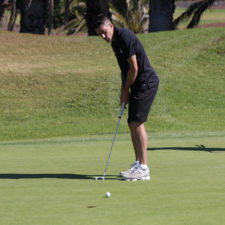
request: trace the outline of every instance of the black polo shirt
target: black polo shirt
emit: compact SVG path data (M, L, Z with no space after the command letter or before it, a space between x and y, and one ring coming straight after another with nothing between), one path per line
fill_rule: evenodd
M153 82L158 82L158 78L154 70L150 64L144 49L142 45L136 36L133 32L127 29L114 27L114 34L113 39L111 43L111 45L116 57L123 76L122 77L122 84L124 87L126 80L126 78L129 66L127 59L135 54L136 56L138 67L138 72L137 77L134 83L132 84L131 89L137 87L139 83L146 82L152 83Z

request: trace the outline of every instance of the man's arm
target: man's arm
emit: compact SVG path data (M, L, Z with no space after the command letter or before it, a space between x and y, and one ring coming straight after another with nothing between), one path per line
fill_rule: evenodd
M121 105L123 101L125 104L127 104L129 99L129 89L136 79L138 72L138 68L136 56L135 54L127 59L129 65L129 69L128 69L126 81L124 87L122 87L121 94Z

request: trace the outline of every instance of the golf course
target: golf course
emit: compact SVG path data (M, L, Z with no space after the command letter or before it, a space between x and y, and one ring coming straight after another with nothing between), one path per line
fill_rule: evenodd
M148 135L148 163L151 170L151 181L125 182L119 176L120 171L126 170L134 160L132 146L127 125L127 108L123 113L114 145L105 180L95 180L95 176L102 176L115 129L119 111L120 73L115 57L110 46L98 37L88 37L84 35L72 36L41 36L0 31L0 185L0 225L82 225L86 224L99 225L225 225L225 81L224 77L225 67L225 27L207 28L143 34L137 35L144 47L151 63L160 78L159 89L150 113L149 118L145 125ZM111 197L105 198L106 192L111 192Z

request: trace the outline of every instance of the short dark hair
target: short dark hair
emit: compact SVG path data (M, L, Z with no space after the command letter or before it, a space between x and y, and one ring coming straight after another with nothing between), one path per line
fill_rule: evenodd
M100 26L104 24L109 21L110 22L112 21L107 17L101 14L100 14L95 17L95 18L93 27L95 31L99 26Z

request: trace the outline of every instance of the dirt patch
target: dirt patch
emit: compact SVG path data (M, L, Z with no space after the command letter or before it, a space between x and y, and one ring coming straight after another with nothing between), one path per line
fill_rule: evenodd
M197 28L203 28L216 27L225 27L225 23L214 23L210 24L206 24L198 25Z
M211 8L212 9L225 9L225 2L223 1L219 2L215 2Z
M179 8L188 8L191 4L195 3L192 1L188 1L190 2L184 1L177 1L179 2L175 2L176 7ZM225 9L225 1L217 1L212 5L211 9ZM194 1L197 2L199 1Z

